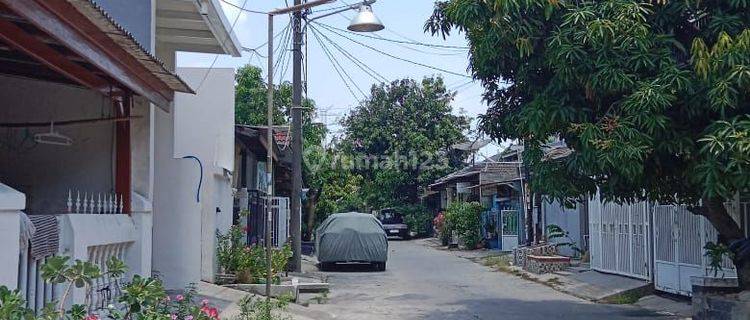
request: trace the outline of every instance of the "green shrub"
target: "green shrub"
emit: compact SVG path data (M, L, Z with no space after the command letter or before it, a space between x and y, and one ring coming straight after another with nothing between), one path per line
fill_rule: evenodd
M481 220L481 212L485 209L477 202L454 202L447 208L445 215L446 224L449 230L455 231L457 235L465 244L468 249L475 249L482 239L481 232L482 223Z
M35 316L33 310L26 308L24 300L18 291L12 291L0 284L0 320L97 320L102 319L125 320L219 320L219 311L205 300L198 304L193 300L197 290L192 286L172 299L166 293L160 280L153 278L145 278L135 275L131 282L124 285L116 304L109 305L107 309L97 310L87 299L87 304L75 304L67 308L71 291L74 286L88 291L87 295L91 293L91 284L102 278L119 278L127 271L124 263L114 257L106 262L107 272L102 272L98 265L85 261L77 260L71 261L69 257L59 256L50 258L41 268L41 277L48 283L62 285L64 290L60 300L49 304L43 308L39 316Z
M405 224L407 224L410 230L420 236L426 236L430 235L431 229L431 224L433 217L431 213L426 208L420 204L416 204L414 205L405 205L397 208L397 212L401 213Z

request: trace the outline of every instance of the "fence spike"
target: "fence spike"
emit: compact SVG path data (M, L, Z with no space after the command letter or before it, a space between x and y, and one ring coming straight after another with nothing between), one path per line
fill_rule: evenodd
M77 194L75 203L76 213L79 213L80 211L80 191L77 191Z
M72 192L70 188L68 191L68 195L66 203L67 207L67 212L70 213L72 212L72 207L73 203L72 198Z

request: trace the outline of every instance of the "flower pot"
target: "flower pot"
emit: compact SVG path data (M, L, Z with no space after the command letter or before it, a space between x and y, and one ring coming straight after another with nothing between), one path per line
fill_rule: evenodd
M254 278L250 270L245 270L241 271L238 271L236 275L237 277L237 282L239 283L248 284L253 283Z

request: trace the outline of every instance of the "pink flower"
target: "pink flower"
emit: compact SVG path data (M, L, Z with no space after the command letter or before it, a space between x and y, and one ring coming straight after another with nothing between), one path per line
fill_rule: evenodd
M203 299L201 302L202 306L203 304L204 306L209 304L209 300L207 299Z
M177 320L177 315L176 314L172 314L171 317L172 320Z
M89 315L83 320L99 320L98 316L94 315Z
M191 315L189 315L185 317L185 320L193 320L193 316Z
M179 302L184 300L184 296L182 295L177 295L175 298L175 300Z

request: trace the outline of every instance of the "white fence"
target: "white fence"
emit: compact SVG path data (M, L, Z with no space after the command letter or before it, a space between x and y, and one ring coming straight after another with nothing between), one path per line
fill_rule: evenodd
M627 205L620 205L612 203L603 203L598 195L589 202L589 225L591 261L592 268L599 271L625 275L650 281L651 275L651 264L650 219L649 208L646 202Z
M287 197L271 197L271 207L273 215L273 245L277 247L282 247L287 241L289 237L290 211L290 199Z
M19 274L17 286L19 292L26 302L26 307L34 311L38 314L45 306L59 298L59 293L55 286L44 281L41 276L41 268L50 256L39 258L33 258L31 254L30 243L25 250L20 251L19 267Z
M689 212L685 206L658 205L654 207L654 255L655 271L654 280L655 288L659 290L688 296L692 294L691 276L699 276L712 275L705 252L704 245L708 242L717 242L718 238L717 232L705 218ZM739 224L748 218L748 203L740 203L740 207L734 207L731 203L726 206ZM722 264L722 270L716 276L731 277L737 277L731 260L725 258Z
M92 309L105 309L109 304L113 304L122 293L121 286L123 279L119 277L106 276L95 280L88 294L87 300L91 302ZM108 273L107 262L114 257L122 261L126 261L126 255L131 243L116 243L112 244L92 246L88 248L89 254L88 261L97 265L103 274Z
M69 190L66 201L67 213L86 214L122 214L123 212L124 203L123 196L115 193L92 193Z

